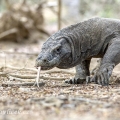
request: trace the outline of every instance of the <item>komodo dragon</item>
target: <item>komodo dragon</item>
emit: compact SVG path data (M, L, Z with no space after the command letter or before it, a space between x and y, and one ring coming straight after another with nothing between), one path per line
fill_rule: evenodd
M86 76L90 76L89 67L91 59L92 58L102 58L99 69L97 71L94 76L90 78L90 81L103 85L108 85L109 83L109 79L112 73L113 69L120 61L120 20L107 18L93 18L88 20L87 20L70 26L58 31L54 34L43 44L42 49L36 60L36 67L41 66L42 71L43 70L48 70L54 68L52 67L57 67L63 69L65 69L70 68L75 66L76 70L76 74L74 78L67 81L65 82L69 83L74 84L79 84L86 80Z

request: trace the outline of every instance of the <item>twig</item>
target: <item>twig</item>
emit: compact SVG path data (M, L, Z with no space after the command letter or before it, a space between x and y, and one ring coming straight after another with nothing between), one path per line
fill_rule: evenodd
M68 74L74 75L76 73L64 70L49 70L51 71L41 72L44 73L48 73L46 74L55 73L61 73L62 72Z
M23 79L32 79L36 78L36 75L24 75L12 74L7 74L10 76Z
M96 100L92 100L88 98L77 97L75 98L70 99L74 101L79 101L88 103L97 104L107 105L107 103L102 101Z
M16 78L27 79L35 79L36 77L36 75L19 75L6 72L0 72L0 76L5 77L11 76ZM64 80L66 79L64 78L51 77L41 76L40 76L40 79L55 80L59 80L57 81L61 80L59 81Z
M7 74L10 76L23 79L35 79L36 77L36 75L23 75L11 74ZM62 78L50 77L40 76L40 79L44 79L53 80L64 80L66 78Z
M3 83L2 85L3 87L16 86L33 86L34 84L34 82L26 82L22 83ZM39 84L39 87L41 87L45 85L45 83L41 82L37 83Z
M19 70L23 70L28 71L26 70L31 71L35 71L33 72L37 73L37 69L32 68L28 68L22 67L24 68L15 67L8 65L5 67L12 69Z
M7 77L8 73L6 72L0 72L0 76L3 77Z
M50 70L48 71L41 71L42 75L43 74L47 73L45 74L58 73L64 73L74 75L76 73L65 70ZM7 68L18 70L23 70L28 71L26 70L31 71L32 71L36 73L37 73L38 70L34 68L29 68L21 67L23 68L18 67L14 67L9 65L6 65L6 69ZM2 74L1 72L0 74Z
M36 80L34 79L23 79L10 76L8 77L10 81L17 81L15 80L25 82L27 81L27 82L31 81L29 82L34 81Z
M4 32L0 33L0 39L2 39L7 36L11 34L17 33L19 31L15 28L11 28L13 29L7 30Z
M22 79L35 79L36 77L36 75L26 75L14 74L12 73L17 72L15 71L13 72L0 72L0 76L5 77L11 77L9 76L15 77L13 78L17 80L19 77L20 81ZM61 72L73 75L76 74L74 72L70 72L65 70L50 70L52 71L40 72L43 74L59 73L61 73ZM20 71L21 70L27 70L25 71L29 70L34 71L36 73L37 73L37 69L31 68L23 68L25 67L21 68L15 67L9 65L5 66L8 68L15 69ZM50 77L42 76L41 74L40 79L51 80L59 80L57 81L65 80L65 78Z
M50 36L50 34L45 30L44 29L37 26L36 27L38 30L39 31L44 34L48 36Z
M54 85L50 86L52 85L48 85L46 86L52 88L59 87L71 87L71 84L61 84L63 85L56 84L58 85Z

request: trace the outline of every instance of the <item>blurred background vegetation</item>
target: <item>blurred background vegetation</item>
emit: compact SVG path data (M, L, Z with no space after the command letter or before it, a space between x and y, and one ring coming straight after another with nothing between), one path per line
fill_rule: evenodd
M16 26L13 25L16 23L20 23L17 21L19 20L23 21L22 22L19 26L22 24L26 24L22 26L25 27L27 26L27 28L27 30L19 29L18 31L22 30L26 33L23 33L23 32L16 35L17 36L22 34L23 37L19 38L18 37L16 41L22 41L19 39L30 39L28 38L34 39L38 39L41 35L38 35L40 31L43 37L45 35L47 35L48 36L53 33L57 31L58 29L63 28L71 24L72 24L88 19L92 17L97 17L95 16L102 17L115 18L119 19L120 17L120 0L73 0L16 0L0 0L0 21L2 21L0 27L0 34L4 32L7 31L8 33L10 32L6 30L8 30L12 28L12 24L15 28ZM3 14L5 14L4 16L9 16L8 14L11 14L13 19L20 14L17 20L12 20L11 22L13 21L13 24L10 23L10 19L12 19L7 17L1 18L3 17ZM3 33L1 38L1 34L0 37L0 39L4 39L3 38L8 39L10 36L6 38L5 38ZM35 38L33 36L29 36L31 35L31 31L29 30L28 29L32 29L32 33L34 33ZM61 2L61 9L59 3L59 2ZM6 22L10 24L6 26ZM60 26L59 28L59 23L57 22L60 22ZM8 12L7 15L5 13L6 12ZM8 19L8 21L4 20L7 19ZM14 38L10 37L13 39L16 39ZM29 26L31 26L33 27L28 27ZM25 21L26 19L26 23Z

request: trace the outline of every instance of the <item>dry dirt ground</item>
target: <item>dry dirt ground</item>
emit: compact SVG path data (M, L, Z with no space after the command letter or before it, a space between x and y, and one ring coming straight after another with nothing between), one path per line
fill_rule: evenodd
M41 75L47 78L41 78L40 81L46 84L40 87L27 85L24 86L20 85L14 85L17 83L35 82L35 79L18 79L9 75L10 74L20 75L24 75L29 77L33 75L34 76L37 74L36 71L31 70L30 68L34 69L36 55L40 50L42 42L38 44L18 44L5 42L0 44L0 58L1 56L0 63L0 120L51 120L97 120L120 120L120 88L119 71L120 67L119 65L114 69L115 73L117 73L118 77L114 76L112 77L113 81L111 83L108 87L102 87L98 85L94 84L73 85L65 84L63 80L73 77L74 69L65 70L68 72L55 72L59 69L54 69L53 73L51 72L41 73ZM91 66L92 69L96 65L96 60L93 60ZM3 73L10 73L4 75ZM28 53L30 54L23 54Z

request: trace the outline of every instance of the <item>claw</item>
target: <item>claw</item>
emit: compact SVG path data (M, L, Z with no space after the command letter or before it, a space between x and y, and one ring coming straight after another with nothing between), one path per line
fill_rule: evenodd
M101 85L102 83L100 77L100 75L98 75L97 78L97 84Z
M72 84L72 80L71 79L69 80L65 80L65 83Z
M103 72L100 76L101 80L101 84L104 85L104 77Z
M78 79L74 78L73 79L67 80L65 80L65 83L72 84L84 84L82 83L86 80L84 79L76 78Z
M102 65L99 70L99 72L98 70L94 77L90 79L90 82L96 82L94 83L99 84L103 86L108 86L109 84L109 80L112 73L112 71L115 65L111 65L111 64L107 66L105 65L107 64L103 65Z
M95 75L91 80L91 82L96 82L97 76Z
M105 79L105 84L103 84L108 86L109 84L109 77L107 73L104 73Z
M92 77L88 76L86 78L86 84L90 83L91 81L90 82L91 78Z

